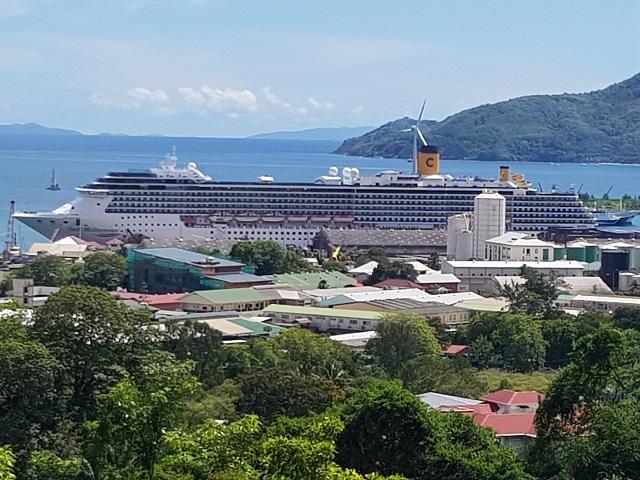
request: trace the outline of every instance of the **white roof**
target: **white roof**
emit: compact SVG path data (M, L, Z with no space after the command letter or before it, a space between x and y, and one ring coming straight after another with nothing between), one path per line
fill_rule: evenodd
M334 341L353 347L364 347L368 342L370 340L376 336L376 332L372 330L373 331L367 331L350 333L335 335L330 336L329 338Z
M371 275L375 269L378 266L378 262L374 261L370 261L358 267L349 270L348 273L353 274L364 274Z
M416 279L416 283L421 284L446 283L460 283L460 281L455 275L451 274L445 274L438 272L435 272L419 275L418 275Z
M620 241L621 242L616 242L608 244L607 244L601 248L606 249L610 249L627 248L631 248L637 246L635 245Z
M501 261L479 260L445 260L448 264L455 268L519 268L524 265L536 269L579 269L581 270L585 268L584 264L580 262L572 260L544 261Z
M480 300L486 298L474 292L457 292L455 293L441 294L429 296L430 301L433 301L443 303L447 305L453 305L459 302L467 300Z
M581 294L576 296L571 300L574 301L596 302L603 303L613 303L631 305L640 305L640 298L636 297L609 296L599 295L583 295Z
M420 262L416 261L410 261L404 263L411 265L418 274L423 273L434 272L434 270L430 268L426 265Z
M340 295L347 295L352 293L375 292L383 290L377 287L367 286L361 287L348 287L336 288L320 289L302 290L306 294L315 297L321 300Z
M343 292L341 295L350 299L356 302L364 302L376 300L401 299L406 299L408 298L420 301L433 301L434 296L427 293L422 290L415 288L408 288L406 289L396 289L388 290L378 289L378 291L366 292Z
M508 232L504 234L487 240L486 243L505 245L516 246L546 247L553 248L554 244L535 238L528 234L517 232Z
M479 400L456 396L437 393L435 392L429 392L417 395L422 402L433 408L438 408L442 406L461 405L477 405L485 402Z

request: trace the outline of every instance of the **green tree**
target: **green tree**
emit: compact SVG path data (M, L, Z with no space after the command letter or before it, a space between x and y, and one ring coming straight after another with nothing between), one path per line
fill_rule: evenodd
M574 478L587 480L605 478L638 478L640 471L637 455L640 439L636 426L640 420L640 389L638 385L638 377L640 373L640 334L634 330L618 330L605 325L594 332L578 340L568 366L561 370L550 386L547 396L541 403L537 417L537 437L528 459L528 468L540 479Z
M344 273L348 270L345 263L341 261L333 259L327 259L322 265L322 271L336 271Z
M99 287L109 290L113 290L117 287L124 286L127 273L127 266L126 259L119 255L109 252L102 252L98 251L90 254L84 258L84 263L79 282L87 285Z
M334 383L327 379L313 375L306 375L293 370L278 368L259 368L241 376L241 387L242 395L236 403L237 410L244 413L255 413L262 419L267 421L272 420L280 415L295 416L304 416L311 412L321 412L325 410L341 397L342 393Z
M616 308L611 316L611 321L614 326L623 329L627 329L631 328L636 330L640 330L640 308L632 306L622 306Z
M84 460L80 457L76 457L69 459L65 459L61 458L53 452L48 450L41 450L33 453L29 459L24 478L27 480L76 480L93 478L91 473Z
M572 352L574 343L578 338L580 333L577 321L573 318L563 316L558 318L543 320L541 324L543 337L547 345L546 351L545 366L552 368L559 368L568 364L571 352Z
M285 250L276 242L269 240L248 241L242 240L235 243L231 249L230 256L255 267L257 275L268 275L286 273L297 273L303 271L312 271L313 267L301 257L293 250Z
M374 270L372 274L364 283L367 285L374 285L388 279L405 279L415 281L417 277L417 274L412 265L402 262L393 262L386 264L380 263Z
M384 249L375 247L370 249L366 252L361 254L356 258L355 262L355 266L358 267L367 263L371 261L376 261L380 265L386 265L390 263L387 255Z
M547 345L543 337L540 323L533 320L528 315L516 314L503 314L492 336L496 350L500 352L504 363L504 367L512 371L527 373L543 367L545 358Z
M500 294L509 300L511 312L540 315L546 318L558 316L559 312L554 303L560 293L558 287L562 285L562 281L557 274L553 272L549 275L538 273L535 269L523 265L520 270L520 276L525 279L525 284L510 285L508 284L501 288Z
M26 264L16 272L16 278L33 278L36 285L58 287L69 284L71 280L71 264L66 261L61 257L53 255L44 255L38 257L34 260Z
M178 360L190 360L195 363L194 374L205 388L210 388L223 382L224 378L224 368L225 356L223 350L221 333L211 328L205 323L192 320L175 322L171 321L165 324L165 330L163 336L163 345L166 350L175 355Z
M402 378L409 361L420 356L439 354L441 350L435 335L434 329L430 326L425 318L419 315L410 313L395 313L382 315L375 321L376 336L367 343L366 352L380 365L391 378Z
M436 252L432 252L429 256L428 258L427 265L430 269L438 271L441 269L441 260L439 254Z
M494 434L489 430L478 426L472 418L456 414L447 414L428 408L415 396L397 384L386 382L375 382L357 393L345 402L341 415L345 425L336 442L336 462L346 468L353 468L361 474L376 472L385 475L398 473L409 478L423 479L436 478L447 480L467 479L484 480L523 480L532 478L523 472L522 467L512 450L497 446Z
M103 392L120 377L119 370L123 368L134 368L139 359L139 355L147 351L156 340L153 329L142 316L132 312L120 301L104 290L95 287L67 286L49 297L46 303L36 311L31 329L33 336L47 348L61 367L61 374L58 378L56 388L70 395L68 405L81 421L90 417L93 411L96 394Z
M498 365L502 365L502 359L500 354L496 352L493 343L484 335L478 335L469 345L471 363L479 369L487 369Z
M14 457L9 447L3 446L0 449L0 480L15 480L15 476L13 473Z
M476 397L487 391L487 386L477 378L475 371L470 368L468 360L464 358L448 358L438 355L423 355L407 362L402 379L406 388L417 394L433 391L440 393L468 397Z
M96 420L84 423L87 434L85 453L96 479L107 478L115 472L128 478L134 478L142 473L142 478L153 480L161 442L164 432L174 427L180 411L184 407L186 399L194 392L198 385L196 379L192 377L193 363L176 361L168 352L152 352L144 357L138 378L134 378L126 372L120 381L99 397Z

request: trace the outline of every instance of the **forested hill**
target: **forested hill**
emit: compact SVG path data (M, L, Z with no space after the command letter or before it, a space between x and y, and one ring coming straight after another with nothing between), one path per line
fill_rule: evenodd
M440 146L442 157L450 159L563 162L601 162L640 163L640 73L631 78L598 91L578 94L544 95L526 96L499 103L479 106L453 115L440 122L430 121L420 123L429 144ZM416 121L405 117L382 126L360 137L349 139L342 143L335 153L357 156L396 158L411 158L413 133L408 130Z

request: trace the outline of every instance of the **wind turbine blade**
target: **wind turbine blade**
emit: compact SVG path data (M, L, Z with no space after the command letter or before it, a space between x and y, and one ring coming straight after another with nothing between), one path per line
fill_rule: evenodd
M415 129L417 130L417 133L423 143L424 146L427 146L427 142L421 131L419 129Z
M417 122L417 127L419 127L419 124L421 120L424 110L426 103L426 98L423 102L420 112Z

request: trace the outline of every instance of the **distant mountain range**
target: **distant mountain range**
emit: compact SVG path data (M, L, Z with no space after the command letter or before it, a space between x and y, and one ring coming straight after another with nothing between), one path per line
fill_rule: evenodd
M368 126L366 127L334 127L316 128L298 131L281 131L269 133L264 133L251 136L246 138L265 139L288 140L322 140L343 141L347 139L360 136L372 130L373 127Z
M30 123L26 124L22 124L0 125L0 135L71 135L78 136L83 134L73 130L46 127L36 123Z
M556 162L593 162L640 163L640 73L631 78L601 90L579 94L543 95L526 96L494 104L484 105L457 113L440 122L434 121L421 121L421 128L428 142L439 147L443 158L451 159ZM412 158L413 133L409 131L416 121L406 117L386 124L360 137L344 141L334 153L358 156L393 158Z

